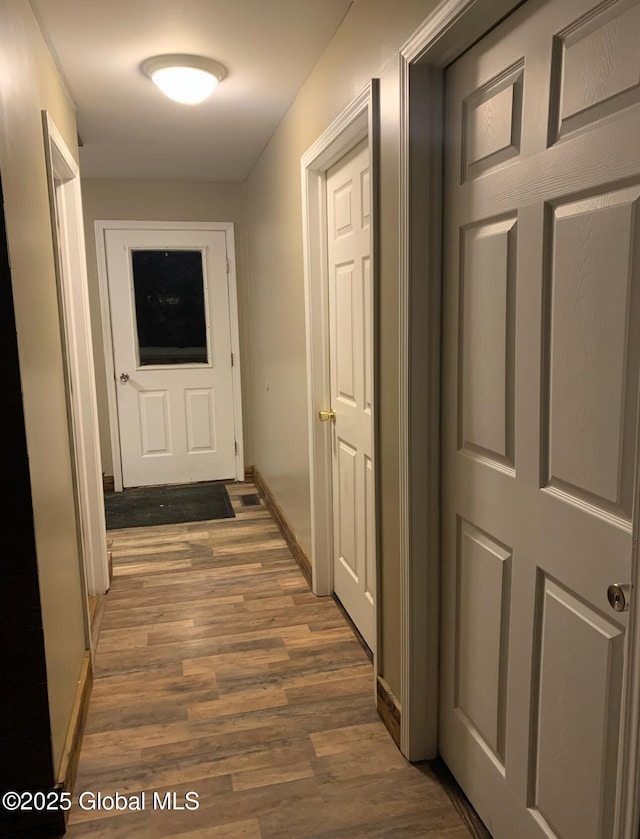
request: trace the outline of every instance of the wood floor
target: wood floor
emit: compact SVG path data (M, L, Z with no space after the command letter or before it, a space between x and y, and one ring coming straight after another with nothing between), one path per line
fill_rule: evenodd
M429 768L410 766L398 751L375 711L372 666L333 600L312 595L265 506L242 506L240 496L256 492L249 483L228 487L237 519L110 532L114 566L113 588L106 598L95 664L95 680L75 791L89 806L96 793L134 795L147 791L144 811L83 810L74 802L67 837L216 839L301 839L305 837L429 837L433 839L468 839L470 834ZM153 793L175 792L180 806L187 792L198 793L198 810L153 810Z

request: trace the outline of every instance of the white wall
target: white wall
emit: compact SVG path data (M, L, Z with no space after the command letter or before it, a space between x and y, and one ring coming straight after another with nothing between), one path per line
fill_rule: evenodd
M63 359L45 159L41 109L47 109L72 152L77 155L75 113L65 93L27 0L6 0L0 4L0 171L2 178L14 300L30 474L45 650L54 765L54 773L59 768L85 649L83 603L73 481Z

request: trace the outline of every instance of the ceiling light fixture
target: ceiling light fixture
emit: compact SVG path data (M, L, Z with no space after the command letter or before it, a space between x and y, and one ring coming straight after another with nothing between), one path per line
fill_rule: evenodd
M226 74L226 69L220 64L214 60L197 56L176 54L159 56L147 59L142 65L142 70L159 88L167 97L184 104L198 104L210 95L218 83Z

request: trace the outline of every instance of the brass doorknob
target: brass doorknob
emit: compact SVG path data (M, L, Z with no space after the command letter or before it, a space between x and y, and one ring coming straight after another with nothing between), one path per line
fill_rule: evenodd
M335 421L336 415L335 410L319 410L319 418L321 422L326 422L330 420Z

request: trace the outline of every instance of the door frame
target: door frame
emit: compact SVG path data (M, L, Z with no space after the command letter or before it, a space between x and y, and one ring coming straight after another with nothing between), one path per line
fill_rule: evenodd
M61 313L62 343L66 359L67 399L71 430L71 438L79 532L79 544L83 557L81 568L86 594L103 594L109 589L109 575L101 467L94 360L91 329L86 256L79 167L47 111L42 110L42 119L56 274Z
M379 472L377 454L379 450L378 371L378 308L379 232L378 227L379 79L373 80L357 95L301 157L301 169L306 345L308 421L311 509L312 583L313 592L318 595L333 594L333 519L331 442L326 425L318 421L318 411L329 406L330 398L329 341L329 305L327 255L326 187L327 171L362 140L368 137L371 199L371 249L373 293L373 309L372 334L374 405L373 455L375 495L374 503L376 560L376 649L380 635L380 605Z
M96 241L98 280L101 311L108 408L115 491L123 491L123 481L120 437L117 404L116 377L112 331L111 309L108 282L106 236L109 230L188 231L220 231L224 233L226 245L231 347L233 358L232 373L235 440L237 444L235 481L244 481L245 477L241 383L241 371L234 224L230 222L185 222L118 220L96 220L94 224Z
M400 358L401 574L401 749L411 761L436 757L438 749L439 635L439 588L440 550L439 533L440 441L442 172L443 150L443 69L521 4L523 0L443 0L400 49ZM621 823L617 827L619 839L637 839L640 822L640 635L640 589L638 577L638 533L640 526L640 469L636 479L628 649L622 715Z

